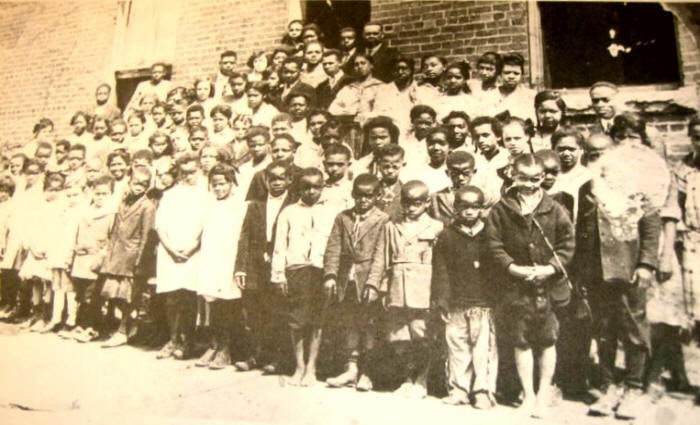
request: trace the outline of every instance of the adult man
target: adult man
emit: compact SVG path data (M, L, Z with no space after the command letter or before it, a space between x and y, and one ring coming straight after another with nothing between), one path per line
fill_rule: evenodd
M220 99L231 94L229 83L229 79L234 71L237 60L237 54L235 51L227 50L220 54L219 68L216 75L212 76L212 81L214 81L215 98Z
M307 96L310 102L310 107L315 107L316 101L316 93L314 88L308 84L304 83L300 81L301 69L301 62L299 58L293 57L289 57L283 62L280 74L280 78L283 85L283 91L278 95L279 99L273 103L287 106L292 92L300 92Z
M345 27L340 30L340 48L342 52L341 65L345 74L350 75L354 72L354 60L355 56L358 52L359 46L358 47L357 33L355 29L351 27Z
M142 98L147 95L155 95L160 101L165 102L167 97L167 93L170 91L172 86L170 81L165 79L167 73L166 64L159 62L153 64L151 67L151 77L149 80L140 82L137 87L128 104L126 110L139 110L139 105Z
M371 55L359 53L355 59L355 73L358 79L354 82L344 87L337 95L335 99L328 108L329 113L336 116L349 115L354 116L356 121L362 125L369 117L372 113L378 88L382 85L382 82L373 77L373 65Z
M374 65L374 77L384 82L389 82L392 80L395 61L398 56L398 51L394 48L389 47L384 40L383 27L379 24L370 22L364 26L363 35L367 48L367 52L370 56Z
M331 48L323 53L322 63L323 69L328 78L317 86L316 90L317 104L318 108L327 109L335 98L339 91L346 85L352 81L350 77L346 75L341 66L341 62L342 52Z
M615 106L615 98L618 93L617 86L609 82L601 81L593 84L590 89L589 93L593 107L597 117L597 121L591 133L601 132L609 135L616 113Z

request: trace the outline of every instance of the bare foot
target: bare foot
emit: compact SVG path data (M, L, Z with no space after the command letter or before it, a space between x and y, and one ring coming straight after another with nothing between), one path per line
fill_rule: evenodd
M304 387L308 387L314 385L316 382L316 374L315 369L309 368L307 368L306 372L305 372L300 384L300 385Z
M297 368L293 375L287 379L287 381L288 385L293 386L298 386L302 385L302 380L304 376L304 369L300 368Z

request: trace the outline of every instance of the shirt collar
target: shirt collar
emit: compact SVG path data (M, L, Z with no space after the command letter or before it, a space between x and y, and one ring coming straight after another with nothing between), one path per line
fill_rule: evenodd
M282 201L287 195L287 191L286 191L281 194L281 195L276 197L269 193L267 198L269 202L269 200L276 201Z
M463 233L471 237L475 236L485 227L483 221L479 220L477 223L470 227L468 227L464 225L456 224L456 228Z

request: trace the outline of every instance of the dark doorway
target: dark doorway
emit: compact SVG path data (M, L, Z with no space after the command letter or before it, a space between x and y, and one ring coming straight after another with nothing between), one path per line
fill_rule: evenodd
M354 27L358 35L362 33L362 30L365 23L369 22L371 13L371 6L370 1L366 0L346 1L313 1L305 0L303 5L305 12L305 21L311 23L316 23L321 29L324 34L325 47L337 48L339 44L339 34L341 28L348 27Z

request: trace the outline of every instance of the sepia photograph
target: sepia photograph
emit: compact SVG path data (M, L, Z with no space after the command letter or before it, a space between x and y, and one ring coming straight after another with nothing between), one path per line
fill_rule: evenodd
M644 425L700 424L700 3L501 0L0 0L0 424L374 425L485 424Z

